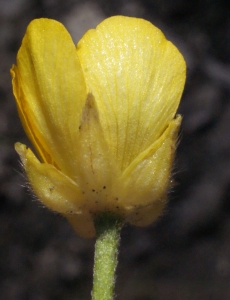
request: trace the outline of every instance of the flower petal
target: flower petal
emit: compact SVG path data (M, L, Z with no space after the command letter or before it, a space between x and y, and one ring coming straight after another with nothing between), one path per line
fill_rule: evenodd
M157 201L156 201L149 205L138 209L131 214L127 217L127 222L136 226L140 226L142 227L150 225L153 222L161 215L164 209L167 199L166 194L165 197L163 197Z
M88 90L94 94L98 107L106 141L107 141L113 156L117 160L122 171L142 152L159 138L175 115L183 89L185 80L185 63L183 57L174 45L166 39L161 31L145 20L119 16L106 19L94 30L89 30L78 43L77 50L85 76Z
M124 172L120 180L121 184L119 200L121 198L122 203L128 214L132 211L135 213L147 206L151 206L155 202L161 201L165 198L170 182L170 174L176 146L178 130L181 122L181 116L177 116L177 118L171 121L168 127L159 139L151 146L137 157L132 163Z
M65 215L65 216L72 226L77 233L81 236L85 238L90 238L94 237L96 233L95 230L94 223L92 215L88 213L88 214L81 215L73 214L69 214Z
M25 99L21 86L19 83L18 68L14 65L10 70L12 78L13 89L13 93L14 93L17 105L18 112L24 129L28 137L35 148L39 156L43 162L48 162L52 163L52 160L49 154L47 153L42 144L37 138L35 134L36 130L34 125L29 123L33 122L29 116L31 115L27 110L26 108L25 101L22 100Z
M82 214L84 209L85 198L81 191L74 181L73 181L61 172L57 170L54 166L46 163L40 163L30 149L27 149L25 145L19 143L15 143L15 148L19 155L21 159L30 185L35 194L42 203L51 209L60 213L66 214L69 213Z
M74 44L70 36L62 24L54 20L42 19L31 21L17 56L17 65L12 68L14 92L17 102L19 113L26 132L44 161L58 166L64 173L73 178L77 169L76 158L78 151L76 148L76 140L78 136L78 130L83 106L86 99L86 91L85 82Z

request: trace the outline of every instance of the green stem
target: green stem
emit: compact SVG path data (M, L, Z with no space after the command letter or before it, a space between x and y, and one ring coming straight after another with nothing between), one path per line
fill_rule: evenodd
M122 220L118 217L108 213L104 213L95 218L96 238L95 249L93 281L92 300L113 300L115 281L115 272L117 264L118 249L120 238L120 232L122 225Z

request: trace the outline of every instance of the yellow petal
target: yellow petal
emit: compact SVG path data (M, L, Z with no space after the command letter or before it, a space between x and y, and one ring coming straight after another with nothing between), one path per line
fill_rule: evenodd
M81 117L82 108L86 99L86 90L85 83L82 71L72 39L62 24L54 20L42 19L31 21L17 56L17 66L13 67L12 71L14 90L20 116L26 132L44 161L57 165L64 173L73 178L77 169L76 158L78 151L76 148L76 141L78 134L78 129Z
M65 216L72 226L75 231L81 236L85 238L90 238L94 237L96 233L95 230L94 223L92 215L88 213L88 214L81 215L73 214L69 214L65 215Z
M33 122L29 116L30 116L30 112L27 110L25 101L22 100L25 99L21 86L19 82L18 70L16 66L14 65L10 70L12 78L13 92L15 96L17 105L18 112L24 129L28 137L35 148L39 156L43 162L48 162L53 163L51 158L44 148L40 140L38 140L35 134L35 128L36 127L31 124L31 120Z
M25 145L19 143L15 143L15 148L19 155L21 159L30 185L33 191L40 201L45 205L51 209L60 213L66 214L69 213L78 214L80 215L84 213L84 206L85 200L84 196L79 188L75 182L59 171L52 165L45 163L40 163L30 149L27 149Z
M167 200L167 195L166 195L151 204L141 208L134 210L127 218L127 222L136 226L140 226L142 227L150 225L153 222L162 214Z
M178 130L181 122L181 117L177 115L177 118L171 121L168 127L159 139L151 146L137 157L132 163L124 172L120 180L122 184L120 190L121 193L119 197L127 211L127 214L132 214L132 210L136 212L147 206L155 205L157 208L158 204L154 204L154 202L162 201L165 197L170 183L170 175L176 146Z
M114 158L118 160L119 166L123 170L142 152L151 145L159 138L175 115L183 89L185 80L185 63L181 54L171 42L167 41L161 31L145 20L119 16L105 19L95 30L91 30L86 33L77 45L77 51L85 76L88 90L94 94L100 114L100 118L106 141Z

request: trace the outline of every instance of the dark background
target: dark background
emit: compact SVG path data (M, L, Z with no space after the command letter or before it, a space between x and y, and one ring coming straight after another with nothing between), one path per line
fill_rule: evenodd
M123 229L116 291L117 299L136 300L230 300L230 294L230 100L230 1L222 0L185 1L181 0L145 0L140 1L124 0L109 1L105 0L90 1L56 0L0 0L0 244L0 299L9 300L63 300L90 299L92 273L94 240L84 240L77 236L64 218L45 209L22 187L25 183L13 144L17 141L28 143L18 118L12 93L9 70L15 58L27 25L33 19L39 17L47 17L56 19L64 23L71 33L76 43L87 29L93 27L106 17L118 14L145 18L161 28L168 38L174 42L184 55L187 62L187 83L179 111L184 116L174 172L175 185L169 196L169 202L164 215L154 225L144 229L127 226Z

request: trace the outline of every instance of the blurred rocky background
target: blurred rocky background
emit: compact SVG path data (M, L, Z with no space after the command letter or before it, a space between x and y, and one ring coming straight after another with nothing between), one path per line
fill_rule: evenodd
M17 141L28 143L18 118L12 93L9 70L15 58L27 25L33 18L44 17L53 18L63 22L71 33L76 43L86 30L95 26L106 17L118 14L145 18L161 28L168 38L174 42L184 55L187 62L187 83L179 111L184 117L174 171L175 184L169 195L169 202L164 215L153 226L143 229L127 226L123 229L116 291L117 299L136 300L230 300L230 93L230 2L226 0L196 0L192 1L172 0L97 0L93 1L69 0L0 0L0 203L0 299L9 300L89 300L91 287L94 241L82 239L75 234L66 220L44 208L22 187L25 183L13 144Z

